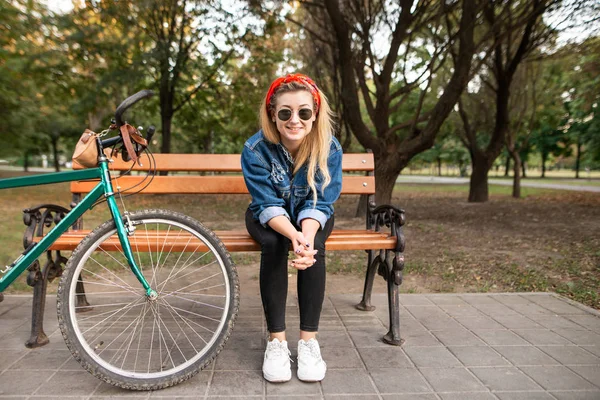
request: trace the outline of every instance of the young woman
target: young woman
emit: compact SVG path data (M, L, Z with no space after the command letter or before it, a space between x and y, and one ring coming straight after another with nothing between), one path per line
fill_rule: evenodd
M316 338L325 289L325 243L332 230L334 222L333 204L339 197L342 181L342 151L339 142L333 137L331 113L327 100L311 78L301 74L290 74L273 81L260 108L261 130L246 141L242 155L242 168L246 184L253 199L246 213L246 225L249 233L261 246L260 285L261 296L269 333L269 337L263 363L263 374L266 380L273 382L284 382L291 379L290 354L286 339L285 311L288 286L288 253L291 243L294 253L290 265L298 270L297 288L300 317L300 339L298 343L298 378L304 381L321 381L327 371Z

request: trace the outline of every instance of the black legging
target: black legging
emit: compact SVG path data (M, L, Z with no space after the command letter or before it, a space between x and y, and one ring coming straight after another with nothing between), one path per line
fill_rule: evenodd
M264 228L259 221L254 219L251 211L247 210L245 218L248 232L261 246L260 283L261 296L268 328L271 333L286 331L285 318L286 302L288 287L288 252L290 248L290 240L268 226ZM333 215L327 222L324 229L317 231L314 246L318 251L315 264L305 270L298 270L297 289L300 314L300 329L304 331L317 332L324 298L326 277L325 258L325 243L333 228L334 222Z

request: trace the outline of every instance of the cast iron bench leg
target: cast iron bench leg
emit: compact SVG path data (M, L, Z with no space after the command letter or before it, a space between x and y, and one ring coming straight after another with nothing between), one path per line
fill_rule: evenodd
M32 319L31 324L31 331L30 338L25 342L25 346L29 348L34 348L43 346L50 342L43 328L46 293L47 289L47 267L43 274L40 270L39 261L37 260L28 268L29 272L27 279L28 284L33 287Z
M361 302L355 306L358 309L364 311L371 311L375 310L375 307L371 305L371 301L372 289L375 275L379 261L373 263L375 250L368 250L367 253L368 255L367 268L363 293L363 296Z

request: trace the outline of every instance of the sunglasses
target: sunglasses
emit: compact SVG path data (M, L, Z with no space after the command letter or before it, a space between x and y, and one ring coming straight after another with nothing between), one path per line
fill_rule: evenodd
M305 121L310 120L313 114L313 110L309 108L303 108L299 110L298 111L298 116L301 120ZM292 116L293 114L292 110L288 109L281 109L277 114L278 119L284 122L288 121Z

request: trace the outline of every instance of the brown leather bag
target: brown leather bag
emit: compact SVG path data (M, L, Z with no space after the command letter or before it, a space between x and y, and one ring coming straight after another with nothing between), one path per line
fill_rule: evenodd
M98 134L88 129L86 129L77 143L72 158L72 160L77 163L86 168L93 168L98 166L98 148L96 142Z

